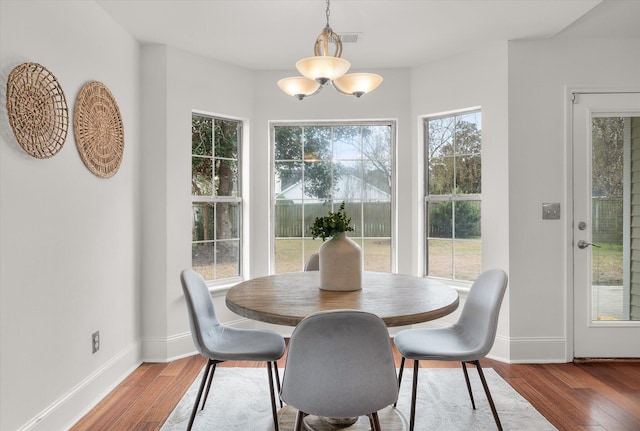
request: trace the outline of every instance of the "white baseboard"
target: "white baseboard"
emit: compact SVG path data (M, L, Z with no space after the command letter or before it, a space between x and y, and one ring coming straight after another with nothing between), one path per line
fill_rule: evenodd
M507 363L566 363L565 359L566 339L562 337L509 337L497 334L493 347L487 357L496 360ZM422 323L412 327L427 328L441 328L450 324L441 320ZM395 333L390 329L390 333L393 337Z
M145 337L142 341L142 358L143 362L160 363L164 363L182 358L197 353L191 336L190 332L186 332L168 337Z
M39 431L62 430L68 429L79 420L141 364L141 347L140 342L136 341L114 357L29 421L16 431Z
M566 339L562 337L509 337L497 334L493 347L487 357L507 363L566 363ZM152 341L164 356L144 356L144 360L150 362L164 362L188 356L196 353L190 333L188 332L166 339ZM279 333L285 337L290 337L293 327L274 325L241 318L230 322L225 322L225 324L233 327L250 329L268 329ZM438 320L413 326L415 328L436 328L445 327L451 323L443 320ZM392 337L401 330L413 327L405 326L396 328L389 328L389 332Z
M165 338L144 338L142 342L143 346L143 362L165 363L193 355L197 353L190 331L178 334ZM226 325L238 328L249 329L253 329L261 323L242 318L229 322L225 322Z
M501 335L497 335L495 339L494 344L492 348L487 357L493 359L503 362L508 363L510 362L510 354L511 352L510 339Z
M563 337L511 337L510 342L511 350L509 363L566 363L566 346L567 340Z

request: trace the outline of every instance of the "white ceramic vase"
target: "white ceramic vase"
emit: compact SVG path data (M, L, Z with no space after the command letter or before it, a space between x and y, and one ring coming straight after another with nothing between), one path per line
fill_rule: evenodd
M362 277L362 265L361 250L360 246L348 237L343 231L338 238L333 238L325 243L320 247L319 254L320 287L322 290L341 291L352 291L362 289L361 281Z

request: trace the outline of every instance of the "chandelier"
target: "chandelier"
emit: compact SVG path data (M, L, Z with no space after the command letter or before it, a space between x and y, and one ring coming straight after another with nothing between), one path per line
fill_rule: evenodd
M329 24L330 8L330 1L326 0L326 25L316 40L314 48L314 56L301 59L296 64L296 68L304 76L290 77L279 80L277 84L282 91L301 100L305 97L318 94L329 82L334 89L343 94L359 97L376 89L383 80L382 76L371 73L346 73L350 67L350 63L341 57L342 53L342 42L340 36L333 32ZM335 45L335 52L330 56L329 49L330 42Z

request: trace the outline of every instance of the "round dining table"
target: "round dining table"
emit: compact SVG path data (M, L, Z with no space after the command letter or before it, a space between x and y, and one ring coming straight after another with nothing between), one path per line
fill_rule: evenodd
M354 309L370 312L380 317L388 327L411 325L443 317L456 310L459 304L459 298L456 290L440 282L426 278L393 273L373 272L362 272L361 290L347 291L330 291L320 289L319 271L306 271L265 276L244 281L230 288L226 296L227 307L238 315L254 320L280 325L295 326L307 316L315 312L339 309ZM354 418L350 425L332 423L336 420L307 415L303 426L308 430L321 431L341 430L346 431L369 430L369 422L366 417ZM387 407L379 412L380 421L383 429L406 430L407 426L405 417L395 408ZM280 430L293 430L296 412L293 408L286 406L279 413Z
M330 291L320 289L320 277L318 271L305 271L265 276L244 281L230 288L226 296L226 304L229 309L243 317L264 322L295 327L302 319L315 312L338 309L355 309L370 312L380 317L388 327L411 325L439 318L451 313L458 307L459 301L457 290L432 279L401 274L366 271L362 273L362 289L351 291Z

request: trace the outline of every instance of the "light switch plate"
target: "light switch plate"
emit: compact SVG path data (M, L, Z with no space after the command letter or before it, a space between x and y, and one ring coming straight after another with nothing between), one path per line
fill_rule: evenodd
M548 220L551 219L560 219L560 203L542 203L542 219Z

